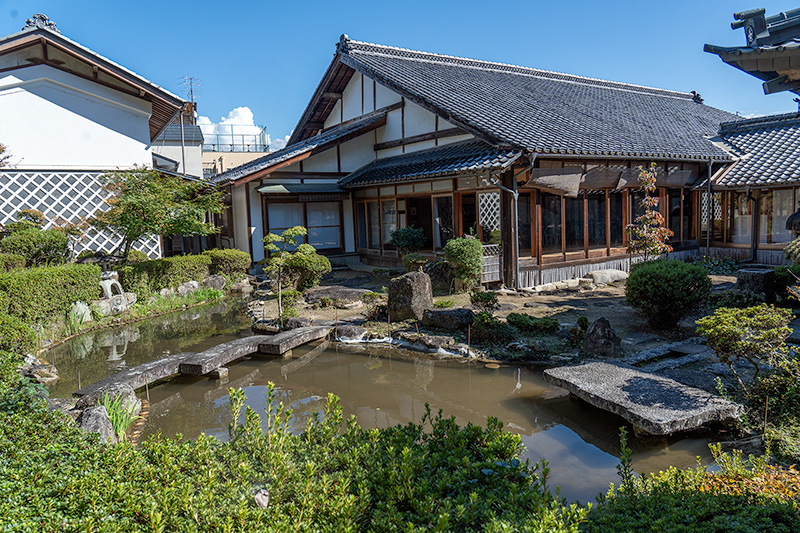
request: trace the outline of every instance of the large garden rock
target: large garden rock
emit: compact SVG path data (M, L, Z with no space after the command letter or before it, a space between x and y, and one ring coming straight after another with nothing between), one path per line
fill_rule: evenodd
M435 292L451 293L454 285L455 275L451 266L447 263L443 261L438 261L436 262L431 262L423 268L423 272L430 276L432 289Z
M105 387L96 389L81 397L76 404L76 409L84 409L91 408L103 403L104 396L108 395L111 401L121 400L121 406L126 409L131 409L134 415L138 415L141 410L141 402L136 395L134 390L128 383L116 383Z
M71 307L69 313L70 318L78 324L83 324L83 323L92 321L93 319L91 308L87 303L80 301L76 301Z
M224 277L220 275L211 275L202 280L202 287L210 288L216 290L223 290L226 282Z
M305 301L311 305L324 303L325 302L338 307L361 302L362 296L371 291L364 289L350 288L338 285L322 287L307 290L303 296Z
M342 341L360 341L367 334L368 330L362 327L353 325L339 325L335 330L337 340Z
M182 284L177 288L177 292L180 296L184 297L195 292L200 289L200 285L197 281L191 280L193 281L188 281Z
M428 309L424 311L422 321L425 326L451 331L464 329L471 325L474 321L474 313L468 309L458 308L456 309Z
M585 278L591 278L595 284L608 283L625 280L628 278L628 273L620 270L612 269L598 269L590 272L586 274Z
M748 269L742 269L737 272L737 277L736 288L743 291L749 291L756 294L760 293L764 295L766 302L771 303L775 301L775 272L771 269L765 269L752 268Z
M100 437L101 442L113 444L117 442L113 427L107 411L104 406L85 408L77 419L78 426L89 433L97 433Z
M312 325L311 319L303 317L291 317L286 320L284 324L284 329L287 330L294 329L302 327L308 327Z
M433 300L430 276L422 272L410 272L390 280L388 292L388 313L392 321L399 321L411 319L421 320L425 310L433 307Z
M609 322L605 317L600 317L590 326L586 334L582 348L584 352L594 355L601 355L609 357L618 357L622 355L621 340L616 334Z

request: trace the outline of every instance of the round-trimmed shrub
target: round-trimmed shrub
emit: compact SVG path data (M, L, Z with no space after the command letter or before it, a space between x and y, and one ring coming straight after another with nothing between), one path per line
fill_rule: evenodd
M390 238L389 243L397 247L400 254L403 255L415 253L425 245L426 239L423 228L419 228L412 226L400 228L392 232Z
M132 249L128 253L126 260L126 264L136 264L144 262L149 260L147 254L139 250Z
M233 281L238 282L246 275L252 263L252 259L249 253L236 249L211 249L202 253L211 259L211 263L209 267L210 273L216 275L222 275L232 279L238 276L238 278Z
M312 288L319 284L321 277L325 274L331 271L331 265L328 258L317 253L315 248L307 243L303 243L298 246L295 252L291 253L285 264L286 273L289 278L294 281L294 286L301 291Z
M683 318L706 303L712 285L706 269L678 260L659 260L640 263L633 266L626 285L626 302L641 314L653 329L674 329Z
M0 313L0 351L8 351L21 354L33 353L36 349L37 345L35 332L26 324L21 320L15 317Z
M18 268L22 268L25 266L26 260L24 256L18 254L10 253L0 253L0 272L6 272Z
M0 241L0 252L20 255L24 257L28 267L37 266L63 264L70 260L71 254L68 236L62 232L55 230L47 230L29 229L11 234Z
M463 237L451 239L447 242L444 248L445 259L447 263L451 265L455 273L457 279L461 281L467 291L480 283L480 279L482 268L483 247L477 239Z

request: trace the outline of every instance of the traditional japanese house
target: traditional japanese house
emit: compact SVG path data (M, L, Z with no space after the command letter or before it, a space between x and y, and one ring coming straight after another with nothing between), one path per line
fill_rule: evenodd
M624 228L640 214L638 168L656 162L661 210L674 234L672 244L678 254L696 254L700 238L699 194L691 187L736 157L713 140L721 123L737 117L704 104L699 95L361 42L342 36L332 61L284 149L215 177L214 181L230 190L232 230L237 247L251 250L256 260L263 258L262 236L301 223L309 228L308 242L332 256L350 256L375 265L400 265L400 258L389 237L396 228L414 225L424 229L427 240L424 253L437 258L449 238L469 234L485 243L485 282L500 281L509 286L527 286L579 276L591 269L629 265Z

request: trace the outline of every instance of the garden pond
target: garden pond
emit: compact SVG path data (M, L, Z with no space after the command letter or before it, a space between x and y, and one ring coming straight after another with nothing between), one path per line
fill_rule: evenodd
M575 400L542 379L541 370L524 365L504 364L493 370L482 363L435 360L426 355L378 345L316 344L294 349L290 357L246 359L229 366L229 377L224 381L183 376L149 389L150 407L143 438L157 433L195 438L202 432L225 440L231 416L227 388L244 388L249 406L261 414L266 406L266 383L275 382L277 398L294 411L293 429L301 432L309 416L323 411L328 392L340 397L345 417L354 415L363 428L378 428L420 421L427 403L434 412L441 409L445 416L454 416L459 423L485 424L488 416L499 418L507 430L520 434L525 449L521 458L546 459L551 467L550 486L570 500L590 501L618 480L616 470L619 454L619 426L629 426L623 419ZM50 388L52 397L69 397L81 385L87 385L116 372L171 353L196 352L251 333L244 300L230 298L217 303L81 335L54 347L43 356L56 365L62 378ZM711 462L708 445L716 436L708 431L646 441L629 436L635 472L653 472L674 466L683 468Z

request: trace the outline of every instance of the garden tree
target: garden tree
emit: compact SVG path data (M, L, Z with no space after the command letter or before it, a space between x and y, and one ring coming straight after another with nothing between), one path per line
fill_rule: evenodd
M6 152L7 150L6 146L2 144L0 144L0 168L6 166L10 157L10 155Z
M88 222L95 229L108 232L120 238L121 242L112 252L126 256L133 245L145 237L161 235L168 236L197 234L206 236L219 230L210 222L206 222L206 214L219 213L222 209L221 192L204 182L187 180L163 174L155 170L143 167L136 167L131 170L114 172L101 177L104 189L111 194L106 203L109 209L97 212Z
M15 233L31 229L36 230L41 230L46 222L46 218L42 212L34 209L24 209L16 212L16 221L7 224L6 229L13 233Z
M672 247L665 242L673 235L673 232L665 227L665 221L658 209L659 201L658 196L649 196L656 191L657 164L652 162L647 169L639 167L639 183L645 195L640 204L644 210L643 214L636 218L633 224L628 225L626 229L629 239L627 249L629 253L642 253L646 261L651 256L655 256L672 251Z
M749 392L733 366L738 359L746 360L755 367L755 378L759 371L759 360L775 367L785 366L788 359L788 349L785 342L791 331L788 325L792 318L792 311L766 304L747 308L720 308L712 315L697 320L697 333L706 339L707 344L730 369L736 378L743 392Z
M265 246L265 250L269 252L269 256L265 263L265 270L276 274L277 281L278 303L278 313L282 326L283 318L282 285L283 279L287 265L290 260L292 255L287 250L297 246L298 242L298 238L303 237L308 234L306 228L302 226L295 226L287 229L279 235L272 233L268 233L263 239Z

